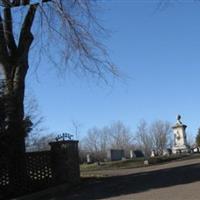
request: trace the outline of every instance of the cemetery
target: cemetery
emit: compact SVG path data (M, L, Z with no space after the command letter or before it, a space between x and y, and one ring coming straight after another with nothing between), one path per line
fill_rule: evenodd
M177 160L181 161L191 159L199 159L198 148L191 148L187 143L186 125L182 123L180 114L177 116L176 124L172 126L174 140L172 149L165 149L162 153L157 149L152 149L152 152L150 156L145 155L140 149L130 150L128 157L125 153L124 149L109 149L107 152L107 156L101 161L89 154L86 155L86 163L80 164L78 141L73 140L73 135L68 133L59 134L55 139L55 140L49 143L50 147L49 151L24 152L23 162L24 166L17 166L19 170L13 176L12 169L12 161L4 154L0 153L0 199L21 196L43 190L52 187L58 186L62 184L66 184L66 191L67 188L81 183L81 177L88 177L92 173L96 171L108 170L129 169L139 168L166 163Z
M0 0L0 200L97 200L103 199L144 200L180 200L184 199L199 200L200 172L200 126L198 119L199 113L199 54L200 50L199 35L199 8L198 1L185 2L172 0L146 1L130 1L58 0ZM175 123L171 117L180 112L184 115L177 114ZM44 115L40 113L39 104Z
M151 155L148 157L140 150L130 150L130 156L126 157L123 149L112 149L108 150L107 155L108 156L104 159L107 161L101 161L100 164L93 159L93 163L91 159L88 160L91 161L86 164L81 165L81 170L84 175L85 173L86 172L96 170L115 169L132 168L139 167L143 167L147 165L153 165L163 163L165 163L176 160L184 160L196 158L199 158L200 155L198 155L199 151L197 147L193 148L188 145L187 142L187 135L186 130L187 126L181 122L181 115L177 115L176 122L171 128L173 131L173 145L172 149L168 148L161 152L160 151L156 149L152 149ZM89 158L90 156L88 153L87 157ZM197 153L197 155L194 154Z

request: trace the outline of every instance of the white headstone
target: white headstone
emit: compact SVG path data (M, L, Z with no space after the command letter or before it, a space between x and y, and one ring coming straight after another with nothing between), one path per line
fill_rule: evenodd
M130 150L130 159L134 159L135 157L134 151L132 150Z
M86 157L87 163L91 163L91 158L90 154L87 154Z
M144 160L144 165L149 165L149 161L148 160Z
M151 153L151 157L156 157L156 153L155 150L152 150Z

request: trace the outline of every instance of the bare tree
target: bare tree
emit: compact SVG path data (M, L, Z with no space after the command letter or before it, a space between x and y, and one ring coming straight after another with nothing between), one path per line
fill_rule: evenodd
M95 127L90 129L89 129L87 133L87 135L84 139L84 148L86 151L87 152L91 154L98 160L100 160L101 155L102 157L101 146L101 130Z
M76 120L72 120L72 131L75 135L76 140L78 140L80 135L80 129L82 125L81 124L81 123Z
M8 125L5 135L1 135L1 140L4 138L9 143L10 153L19 154L24 152L25 148L24 138L26 133L23 126L24 112L24 103L25 80L29 67L29 56L33 46L35 47L35 53L34 57L39 59L42 55L46 55L58 66L62 66L60 60L64 60L69 69L77 73L82 72L87 72L104 79L109 72L117 76L117 71L109 60L106 50L97 39L100 34L105 30L99 25L95 16L95 10L96 6L95 1L85 0L43 0L30 4L30 0L1 0L0 17L0 63L6 87L5 92L11 100L7 102L6 117ZM57 56L51 56L58 52Z
M199 147L200 145L200 128L198 128L198 130L195 140L196 146Z
M193 136L189 131L189 134L187 130L187 139L186 137L187 141L187 145L190 147L192 147L196 146L197 143L195 142L197 142L196 137Z
M101 130L100 139L100 146L102 154L102 156L105 160L107 153L108 149L111 148L111 141L110 130L108 126L104 126Z
M130 130L125 124L120 121L115 121L117 122L112 123L110 127L110 131L111 145L112 148L122 149L125 150L126 154L132 147L133 143L133 137Z
M152 136L154 149L156 149L162 156L163 150L164 150L168 147L170 147L170 143L172 135L171 126L169 122L165 121L158 120L158 121L153 122L150 127L150 135Z
M28 149L27 147L27 151L30 152L39 151L43 151L50 150L50 146L49 143L53 141L55 141L55 135L54 133L50 133L48 134L38 135L38 136L36 139L35 137L33 141L32 139L31 147L30 145Z
M81 141L82 146L82 150L83 150L86 152L91 154L95 159L103 161L106 157L108 149L111 148L111 143L110 139L111 139L110 135L110 131L109 127L106 127L106 126L102 128L96 128L96 127L89 129L86 136L83 141Z
M171 126L169 122L160 120L156 121L149 125L147 123L145 120L141 120L139 124L137 130L136 137L138 144L145 154L147 156L149 156L150 155L152 150L154 149L155 150L161 155L166 148L170 148L172 145L172 137Z
M83 149L92 154L99 160L104 160L106 157L108 150L112 148L125 150L125 153L129 153L128 152L133 146L133 138L129 128L122 123L121 121L116 121L118 122L114 122L109 126L105 126L102 128L95 128L89 129L87 135L84 140L83 144Z
M151 135L149 133L149 129L146 121L145 120L141 120L139 123L139 124L137 128L136 137L136 141L137 139L138 144L146 156L149 156L150 155L153 148L153 141Z
M43 121L44 123L44 117L42 117L41 113L40 113L38 104L36 100L33 96L26 96L25 101L25 105L24 103L25 109L25 114L24 121L28 123L26 127L30 130L27 131L26 129L26 150L30 149L39 141L40 137L40 135L45 135L47 130L48 129L44 128Z

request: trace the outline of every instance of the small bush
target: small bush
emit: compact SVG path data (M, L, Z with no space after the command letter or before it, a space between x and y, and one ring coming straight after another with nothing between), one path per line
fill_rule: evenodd
M185 157L189 155L185 155L181 154L183 155L174 155L168 156L154 157L148 159L150 165L151 163L152 165L155 164L163 163L171 161L180 159Z

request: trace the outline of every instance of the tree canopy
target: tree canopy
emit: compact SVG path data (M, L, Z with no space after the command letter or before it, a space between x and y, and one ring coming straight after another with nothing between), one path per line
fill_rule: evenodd
M110 73L117 75L118 73L117 69L110 61L107 51L103 44L102 45L101 40L105 35L106 31L98 22L96 14L98 7L98 2L87 0L71 0L67 1L63 0L40 0L36 1L18 0L1 0L1 5L4 5L0 10L2 16L1 19L1 33L0 37L1 43L1 55L1 62L5 62L9 59L15 60L16 54L19 59L29 52L31 44L34 55L34 59L39 60L46 57L52 61L56 66L58 68L64 67L64 69L68 68L77 73L88 72L104 79Z

